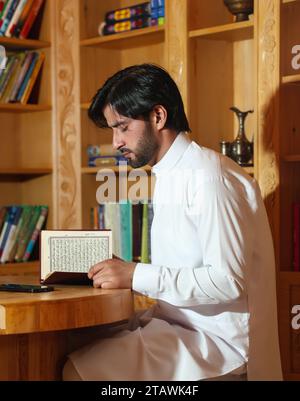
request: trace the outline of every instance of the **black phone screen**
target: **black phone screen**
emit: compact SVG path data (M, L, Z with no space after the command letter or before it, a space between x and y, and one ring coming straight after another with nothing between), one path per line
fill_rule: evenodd
M20 292L27 292L31 293L46 292L53 291L55 287L44 285L37 285L19 284L0 284L0 291Z

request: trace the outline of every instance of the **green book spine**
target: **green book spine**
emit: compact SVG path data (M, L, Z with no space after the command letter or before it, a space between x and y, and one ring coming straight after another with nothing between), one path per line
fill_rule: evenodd
M148 241L148 203L144 202L143 207L142 226L142 231L141 250L141 262L144 263L149 263Z
M129 262L132 261L133 256L132 253L132 207L131 202L128 201L124 202L120 202L120 220L121 228L120 226L121 236L121 255L122 259Z

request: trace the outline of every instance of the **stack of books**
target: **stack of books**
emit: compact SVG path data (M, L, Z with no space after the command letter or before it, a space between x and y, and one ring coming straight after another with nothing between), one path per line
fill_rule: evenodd
M36 82L46 55L42 52L32 51L24 51L26 52L10 53L8 55L8 59L6 69L0 70L0 103L18 103L27 104L33 89L34 85Z
M126 261L139 261L143 263L150 263L151 259L151 250L150 233L153 217L153 204L149 201L137 202L133 203L127 200L116 203L105 203L91 208L91 224L94 230L112 229L113 243L113 254L121 258Z
M0 263L13 262L25 262L32 259L31 258L35 255L41 229L45 226L48 213L48 206L43 205L31 206L27 205L17 206L13 205L0 207Z
M125 8L118 9L107 12L105 16L105 21L100 26L99 31L100 35L108 35L152 26L163 25L165 21L165 7L164 0L151 0L151 1Z
M34 24L38 16L41 12L44 0L0 0L0 36L10 37L14 37L22 39L26 39L29 35Z

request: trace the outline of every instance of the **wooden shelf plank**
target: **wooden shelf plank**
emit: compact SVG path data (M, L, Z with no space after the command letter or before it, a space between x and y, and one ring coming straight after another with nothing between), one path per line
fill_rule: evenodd
M253 21L245 21L241 22L228 24L207 28L200 29L196 30L189 31L189 37L192 38L209 39L216 40L233 41L237 41L249 39L253 38L254 32L254 25Z
M133 31L110 35L81 40L80 43L81 46L96 47L123 48L137 47L141 46L145 47L153 43L163 42L164 38L164 34L165 30L164 26L153 27L138 29ZM123 42L126 41L126 44Z
M282 0L283 5L284 4L295 3L299 2L299 0Z
M31 39L24 39L12 38L0 37L0 45L1 45L10 49L38 49L47 48L51 46L50 42L46 41L37 40Z
M294 155L287 155L283 156L283 160L287 162L300 162L300 155L296 154Z
M6 112L13 113L21 113L36 112L47 111L51 110L51 106L50 105L30 104L10 103L0 103L0 113L3 112L8 113Z
M288 83L300 85L300 74L296 74L296 75L283 76L282 79L282 83L285 84L290 84Z
M37 177L50 174L52 173L52 168L0 168L0 181L3 182L10 182L14 181L18 182L20 181L24 181Z
M103 172L112 172L116 173L123 172L129 171L127 172L133 171L137 171L142 170L147 172L151 172L151 168L150 166L146 166L142 168L136 169L131 168L130 166L126 167L122 166L107 166L99 167L101 166L97 167L82 167L81 171L83 175L84 174L97 174L100 170Z

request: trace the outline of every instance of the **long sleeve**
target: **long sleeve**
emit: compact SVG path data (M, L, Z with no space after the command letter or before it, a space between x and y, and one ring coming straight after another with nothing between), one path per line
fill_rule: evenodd
M197 192L189 209L190 217L188 221L194 224L196 234L195 238L190 237L194 247L198 248L202 263L192 268L187 266L174 266L138 264L133 279L133 289L138 292L150 297L168 302L173 305L186 307L206 304L231 303L246 296L247 292L246 285L246 273L251 263L252 253L253 236L251 224L251 209L246 198L246 193L241 192L240 188L234 188L230 182L220 178L204 183Z

